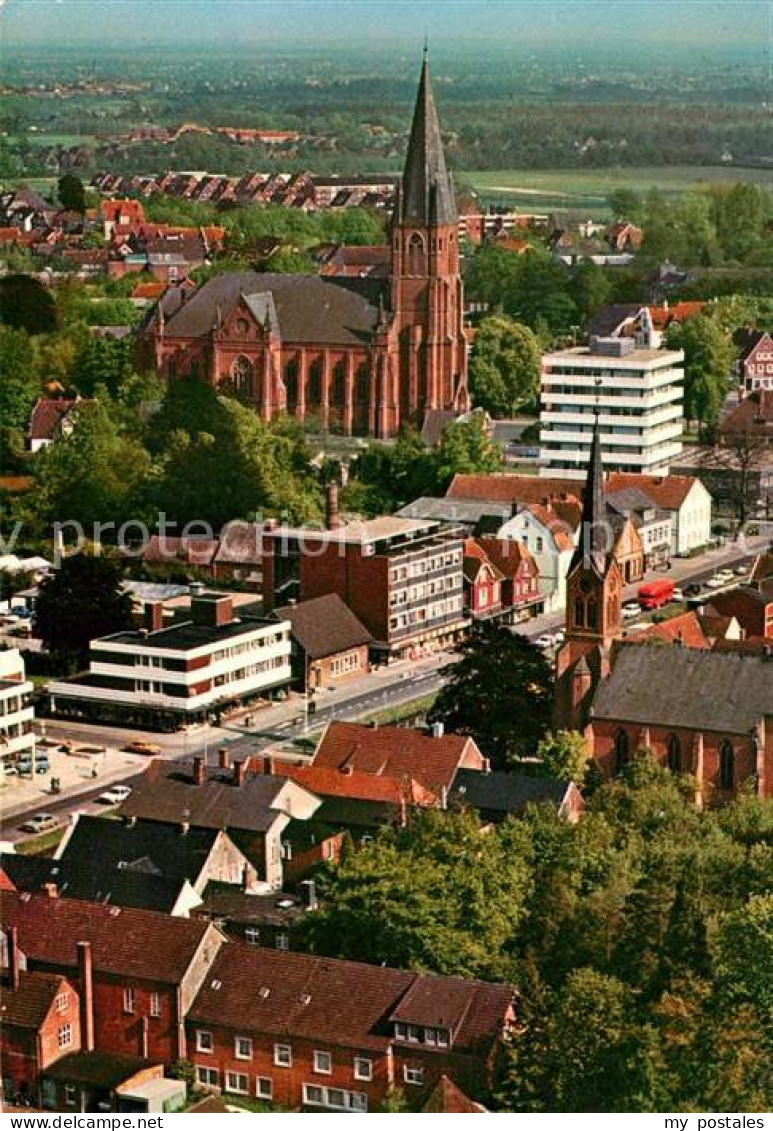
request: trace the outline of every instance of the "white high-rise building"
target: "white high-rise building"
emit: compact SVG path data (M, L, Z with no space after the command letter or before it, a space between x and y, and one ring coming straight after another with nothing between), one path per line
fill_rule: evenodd
M592 337L588 345L542 355L540 428L540 474L544 476L584 479L587 470L595 413L599 414L604 470L663 475L682 452L684 355L682 351L654 348L656 338L649 323L638 337Z

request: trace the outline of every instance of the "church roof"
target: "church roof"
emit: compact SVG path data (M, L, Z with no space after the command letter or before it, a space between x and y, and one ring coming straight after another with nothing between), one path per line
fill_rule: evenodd
M599 424L597 416L595 421L585 488L583 495L584 500L579 539L570 570L580 564L591 565L602 575L605 571L608 552L609 524L606 504Z
M250 272L235 272L214 277L181 303L176 293L168 292L161 301L165 322L165 333L172 337L199 337L209 333L215 324L227 318L241 300L263 324L267 315L283 341L290 342L349 345L368 343L378 319L378 305L382 282L369 278L358 279Z
M399 207L399 222L423 226L457 223L457 214L454 195L446 166L438 117L433 94L427 55L425 51L403 176Z

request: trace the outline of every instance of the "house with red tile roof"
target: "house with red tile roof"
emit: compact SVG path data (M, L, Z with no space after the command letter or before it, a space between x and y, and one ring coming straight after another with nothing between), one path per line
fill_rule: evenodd
M157 1057L167 1064L186 1057L184 1018L225 938L216 927L202 920L174 917L142 910L105 905L60 897L52 883L46 893L8 892L3 895L3 929L17 931L19 949L26 957L28 971L60 975L77 983L82 1005L83 1047L130 1055ZM91 1018L92 1033L86 1032L85 1019Z
M489 1094L493 1061L501 1041L514 1024L514 989L510 986L427 975L304 954L269 951L233 941L220 951L189 1012L187 1026L189 1055L201 1086L262 1098L287 1108L321 1112L364 1112L376 1110L393 1088L406 1090L411 1106L420 1106L445 1075L469 1095L483 1099Z
M78 410L96 403L92 400L59 398L39 398L33 407L28 428L28 442L30 451L36 452L52 443L60 437L70 435L74 429Z
M574 551L577 526L572 523L573 512L563 517L549 501L546 505L536 503L528 504L521 509L499 529L497 536L500 540L513 540L523 545L536 565L538 573L538 582L545 610L552 612L560 611L565 607L566 579Z
M524 544L514 539L506 539L489 535L482 535L475 539L502 576L501 589L502 605L507 609L515 610L520 620L525 615L535 615L542 609L543 601L539 585L539 571L533 556Z
M311 763L315 766L389 777L400 780L407 776L438 795L451 787L457 772L461 768L486 770L487 762L473 739L467 736L443 733L438 728L434 734L415 729L393 726L374 727L362 724L334 720L326 727Z
M105 240L111 240L115 227L130 227L145 223L145 215L143 207L139 201L129 199L103 200L100 205L100 213L103 225L103 232Z
M705 630L698 615L695 611L689 611L664 621L651 624L641 631L628 635L628 640L637 643L651 643L654 639L669 644L675 644L691 648L706 649L711 648L711 641Z
M488 619L502 612L502 588L503 576L496 565L490 560L482 546L474 539L465 539L464 547L463 568L465 606L474 619Z

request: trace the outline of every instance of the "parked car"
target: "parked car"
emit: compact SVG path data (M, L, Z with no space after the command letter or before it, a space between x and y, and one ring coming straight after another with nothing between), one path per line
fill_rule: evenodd
M742 564L735 568L733 572L737 576L744 576L748 571L748 565Z
M706 586L711 589L717 589L722 587L727 584L726 579L718 575L714 575L705 582Z
M116 785L107 790L95 799L99 804L112 805L122 804L132 793L131 787L123 785Z
M691 583L684 588L684 594L689 597L696 597L700 595L702 591L702 585L695 583Z
M630 620L640 615L641 611L641 608L638 602L632 601L624 604L622 608L622 615L625 620Z
M545 650L551 649L554 643L552 634L544 633L537 638L535 642L538 648Z
M135 740L122 747L122 751L150 756L155 756L160 755L162 751L160 746L151 742L143 740Z
M558 646L564 643L566 638L565 630L560 629L553 635L553 642L554 646Z
M36 754L34 761L35 772L39 774L47 774L50 770L50 763L46 754ZM32 757L28 755L24 755L18 760L17 767L19 774L28 774L32 773L33 763Z
M21 830L25 832L38 834L49 831L57 826L57 822L53 815L49 813L40 813L29 819L21 826Z

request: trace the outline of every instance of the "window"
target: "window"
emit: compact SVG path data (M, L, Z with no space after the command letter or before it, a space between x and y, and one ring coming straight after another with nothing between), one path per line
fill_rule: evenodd
M670 734L667 740L667 763L668 769L672 772L677 773L681 772L681 743L679 739L675 734Z
M228 1071L226 1074L226 1091L241 1094L248 1094L249 1090L249 1078L247 1074Z
M325 1107L337 1110L367 1112L367 1095L363 1093L350 1091L339 1088L328 1088L313 1084L303 1083L303 1104L319 1107Z
M276 936L275 943L276 949L285 950L289 950L289 935L284 932L278 932Z
M290 1045L280 1044L274 1044L274 1064L280 1067L292 1067L292 1050Z
M358 1056L354 1058L354 1079L367 1081L372 1080L373 1072L372 1059Z
M57 1039L58 1048L62 1049L68 1047L72 1042L72 1026L70 1023L66 1023L58 1028Z
M720 787L724 790L729 790L733 789L735 782L735 756L732 744L729 740L725 739L720 743L720 762L719 769Z
M252 1039L238 1036L235 1039L235 1055L237 1059L248 1060L252 1058Z
M75 1106L77 1102L77 1087L72 1084L65 1084L64 1091L65 1102L67 1106Z
M256 1078L256 1096L265 1099L271 1099L273 1096L273 1081L269 1078L260 1076Z
M630 742L627 733L622 729L617 731L614 741L614 754L615 772L620 773L627 764L629 759L630 747Z
M314 1051L314 1069L315 1073L328 1074L332 1073L332 1057L330 1053L325 1051Z
M61 1013L66 1011L69 1003L69 993L64 992L56 996L56 1010Z
M196 1071L198 1082L204 1085L215 1087L219 1085L219 1073L217 1069L201 1066L197 1066Z
M403 1075L405 1083L419 1086L423 1084L424 1080L424 1069L419 1067L413 1067L405 1064Z
M303 1088L304 1102L319 1105L323 1104L325 1099L325 1089L315 1085L304 1084Z
M197 1030L196 1035L196 1050L200 1052L213 1052L213 1043L212 1032L205 1030Z
M123 1011L130 1014L134 1012L134 1005L133 988L128 987L123 990Z
M254 945L259 945L260 941L260 928L250 927L245 929L245 941Z
M153 992L150 996L150 1016L156 1018L161 1017L161 1002L159 993Z
M574 622L576 627L581 628L585 626L585 604L584 600L580 598L576 598L574 602Z

